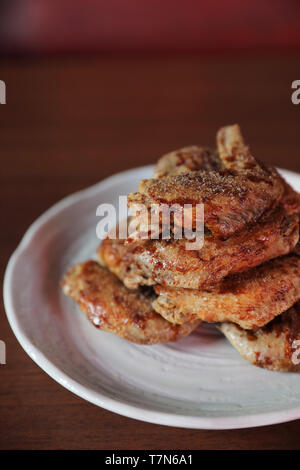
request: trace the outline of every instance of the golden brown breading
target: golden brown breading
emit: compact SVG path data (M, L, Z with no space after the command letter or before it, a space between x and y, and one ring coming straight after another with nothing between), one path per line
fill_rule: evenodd
M188 172L195 171L202 169L208 171L215 171L220 170L223 166L217 153L208 148L205 148L197 146L189 146L169 153L161 157L155 166L153 178L160 178L169 175L176 175Z
M299 227L297 214L287 215L283 209L278 208L274 213L264 219L256 226L252 226L248 229L223 241L208 235L204 236L204 246L200 251L186 250L186 240L149 240L125 246L124 240L116 240L104 239L98 250L98 254L101 264L105 265L121 279L128 288L134 289L141 285L153 285L158 284L171 287L181 287L191 289L203 289L219 283L225 276L252 268L270 259L287 254L294 248L299 238Z
M174 151L162 156L158 161L155 167L153 178L160 178L164 176L180 174L199 170L212 171L218 171L224 169L224 165L217 152L210 149L197 146L190 146ZM289 214L300 212L300 194L298 193L279 175L279 177L284 188L284 192L280 203L287 212ZM240 163L245 165L245 161L243 159ZM222 158L226 158L225 153ZM222 128L221 131L222 131L227 128ZM219 141L219 147L222 145ZM249 166L249 160L246 167ZM253 158L250 154L249 158Z
M142 203L149 211L152 204L165 204L169 206L177 205L181 207L188 204L195 206L200 203L204 204L204 224L212 233L216 237L225 239L256 221L268 210L277 204L283 193L282 185L270 183L273 176L258 179L253 175L245 175L223 174L219 172L211 172L197 171L174 176L167 176L163 178L140 182L138 195L128 194L128 201L129 207ZM274 188L274 194L269 188Z
M214 171L204 169L176 174L172 174L172 165L170 165L171 174L157 178L142 181L139 186L138 193L128 195L128 206L133 209L137 204L143 204L150 212L152 204L164 204L168 206L177 205L183 207L184 204L204 204L204 221L205 225L215 237L224 239L254 223L266 212L277 206L284 193L282 180L274 168L267 168L257 162L244 144L238 125L220 128L217 139L220 159L225 169ZM159 169L158 174L165 173Z
M223 323L217 327L244 358L254 365L274 371L281 371L300 372L300 354L296 353L299 346L293 342L300 340L300 303L298 302L286 312L276 318L266 326L253 331L247 331L232 323Z
M141 344L151 344L177 341L192 332L200 324L199 319L182 325L175 325L170 323L154 311L151 305L152 297L140 291L131 292L124 287L117 277L94 261L88 261L83 264L79 264L69 269L62 282L63 291L77 302L82 310L93 325L100 329L113 333L133 342Z
M224 322L229 321L237 324L246 329L255 329L265 325L292 306L300 299L300 257L289 255L284 257L272 260L246 272L229 276L212 289L208 291L203 290L177 289L159 286L154 287L158 297L152 304L155 310L168 320L178 324L198 318L206 322Z

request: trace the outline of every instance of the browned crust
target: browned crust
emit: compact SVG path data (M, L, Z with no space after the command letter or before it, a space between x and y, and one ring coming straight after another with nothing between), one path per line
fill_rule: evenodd
M299 238L299 227L297 214L287 215L283 209L279 208L255 226L250 228L224 241L216 239L210 236L205 236L203 249L196 251L186 250L186 240L148 240L142 243L137 243L130 245L125 245L123 240L104 240L97 251L101 263L106 266L113 272L130 288L136 288L140 285L152 285L159 284L170 287L179 287L191 289L204 289L219 283L226 275L245 271L271 259L287 254L294 248Z
M246 272L229 276L209 291L205 291L182 289L175 289L158 286L154 288L159 297L153 301L153 308L170 322L181 323L198 318L207 322L222 322L229 321L237 324L246 329L253 329L261 327L269 323L272 319L288 309L300 298L300 258L290 255L285 257L275 259Z
M199 150L196 157L187 157L189 152L179 151L179 156L174 152L170 155L162 158L156 170L155 178L142 181L139 186L139 192L128 196L129 207L142 203L150 210L152 204L180 205L190 204L194 206L198 204L204 204L204 219L205 225L215 237L225 239L242 230L251 224L256 223L265 212L271 210L278 205L284 193L284 187L282 179L274 168L266 168L251 155L249 150L244 143L238 125L224 127L220 129L217 136L218 149L220 158L215 158L214 171L210 158L203 156ZM192 152L197 153L196 147L192 147ZM179 167L180 171L175 170Z
M299 349L299 345L296 349L294 341L300 340L300 303L298 302L286 312L276 318L266 326L250 332L243 329L232 323L224 323L218 326L230 342L244 358L254 365L274 371L300 372L300 364L297 364L300 354L296 354Z
M70 268L62 281L63 292L75 300L92 324L98 328L115 334L133 342L141 344L153 344L179 340L193 331L200 324L199 320L188 323L182 326L171 324L153 310L151 305L152 297L140 291L129 291L114 275L94 261L88 261Z
M179 149L162 156L158 161L155 167L153 178L161 178L165 176L176 175L188 172L195 171L202 169L208 171L215 171L220 170L223 166L216 152L208 148L201 147L193 145L195 146L190 146Z

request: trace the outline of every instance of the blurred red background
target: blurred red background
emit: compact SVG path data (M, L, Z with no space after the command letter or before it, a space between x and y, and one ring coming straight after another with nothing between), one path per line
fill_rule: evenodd
M300 2L296 0L251 0L243 1L235 0L202 2L198 0L177 1L173 0L17 0L2 0L0 26L1 50L6 52L107 51L167 51L257 49L271 49L296 47L300 45Z

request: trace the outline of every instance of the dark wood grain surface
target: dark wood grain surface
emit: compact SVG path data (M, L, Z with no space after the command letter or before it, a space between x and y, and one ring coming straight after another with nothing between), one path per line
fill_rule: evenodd
M1 186L1 269L3 274L9 257L30 224L51 205L70 193L88 186L118 171L155 161L159 155L169 150L192 143L213 145L217 127L238 121L254 152L266 162L300 172L300 106L291 104L291 81L300 78L300 58L298 53L287 56L215 56L103 58L87 57L77 58L9 59L1 61L0 78L7 84L7 104L0 106ZM2 304L0 323L0 338L7 344L7 365L0 365L0 449L49 449L53 448L88 449L287 449L300 448L300 421L253 429L222 431L189 430L161 426L135 421L96 407L75 396L53 381L28 357L16 340L8 324Z

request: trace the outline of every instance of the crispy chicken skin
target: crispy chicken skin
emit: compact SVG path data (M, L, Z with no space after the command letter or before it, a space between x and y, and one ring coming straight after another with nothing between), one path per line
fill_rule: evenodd
M153 310L151 303L152 297L140 291L133 292L126 289L117 277L94 261L88 261L70 268L62 281L63 292L75 300L92 324L98 328L115 334L133 342L141 344L152 344L176 341L191 333L199 325L200 320L193 321L182 325L171 324Z
M298 301L294 306L265 326L253 331L247 331L232 323L223 323L217 327L244 358L254 365L274 371L279 371L300 372L300 363L298 364L300 358L300 354L296 354L299 349L299 345L295 345L294 341L300 341L300 304Z
M222 164L217 153L208 148L205 148L197 146L189 146L169 153L162 156L158 161L155 167L153 178L159 178L170 175L176 175L188 172L200 170L202 169L208 171L216 171L222 169Z
M225 239L254 223L266 212L277 206L284 193L284 187L281 179L275 168L266 168L255 160L244 143L238 125L221 128L217 135L217 141L219 156L219 163L215 163L216 170L210 170L211 164L202 167L194 171L185 171L173 174L173 167L170 163L171 174L164 175L167 170L161 170L162 162L156 169L156 174L160 177L142 181L139 186L138 193L128 195L128 206L133 208L137 204L143 204L150 210L152 204L166 204L170 206L176 204L182 207L185 204L204 204L204 221L205 225L215 237Z
M120 278L128 288L134 289L141 285L152 285L159 284L170 287L180 287L190 289L205 289L218 283L227 275L247 270L273 258L287 254L294 248L299 238L299 229L298 218L297 214L289 215L281 208L277 208L275 212L261 221L257 226L253 226L239 234L235 235L224 241L215 238L209 235L204 236L204 247L198 251L186 250L186 240L149 240L126 245L123 240L112 240L108 238L103 241L98 250L98 256L101 264L106 266Z
M264 326L277 316L284 312L300 299L300 258L294 255L289 255L284 257L275 259L246 272L229 276L209 291L201 290L175 289L158 286L154 287L158 297L152 304L155 310L168 320L178 324L198 318L206 322L224 322L229 321L237 324L246 329L254 329Z
M180 174L199 170L212 171L218 171L224 168L224 166L217 152L210 149L196 146L190 146L169 153L161 157L155 166L153 178L160 178L164 176ZM280 203L287 212L289 214L300 212L300 194L298 193L279 175L284 191Z

